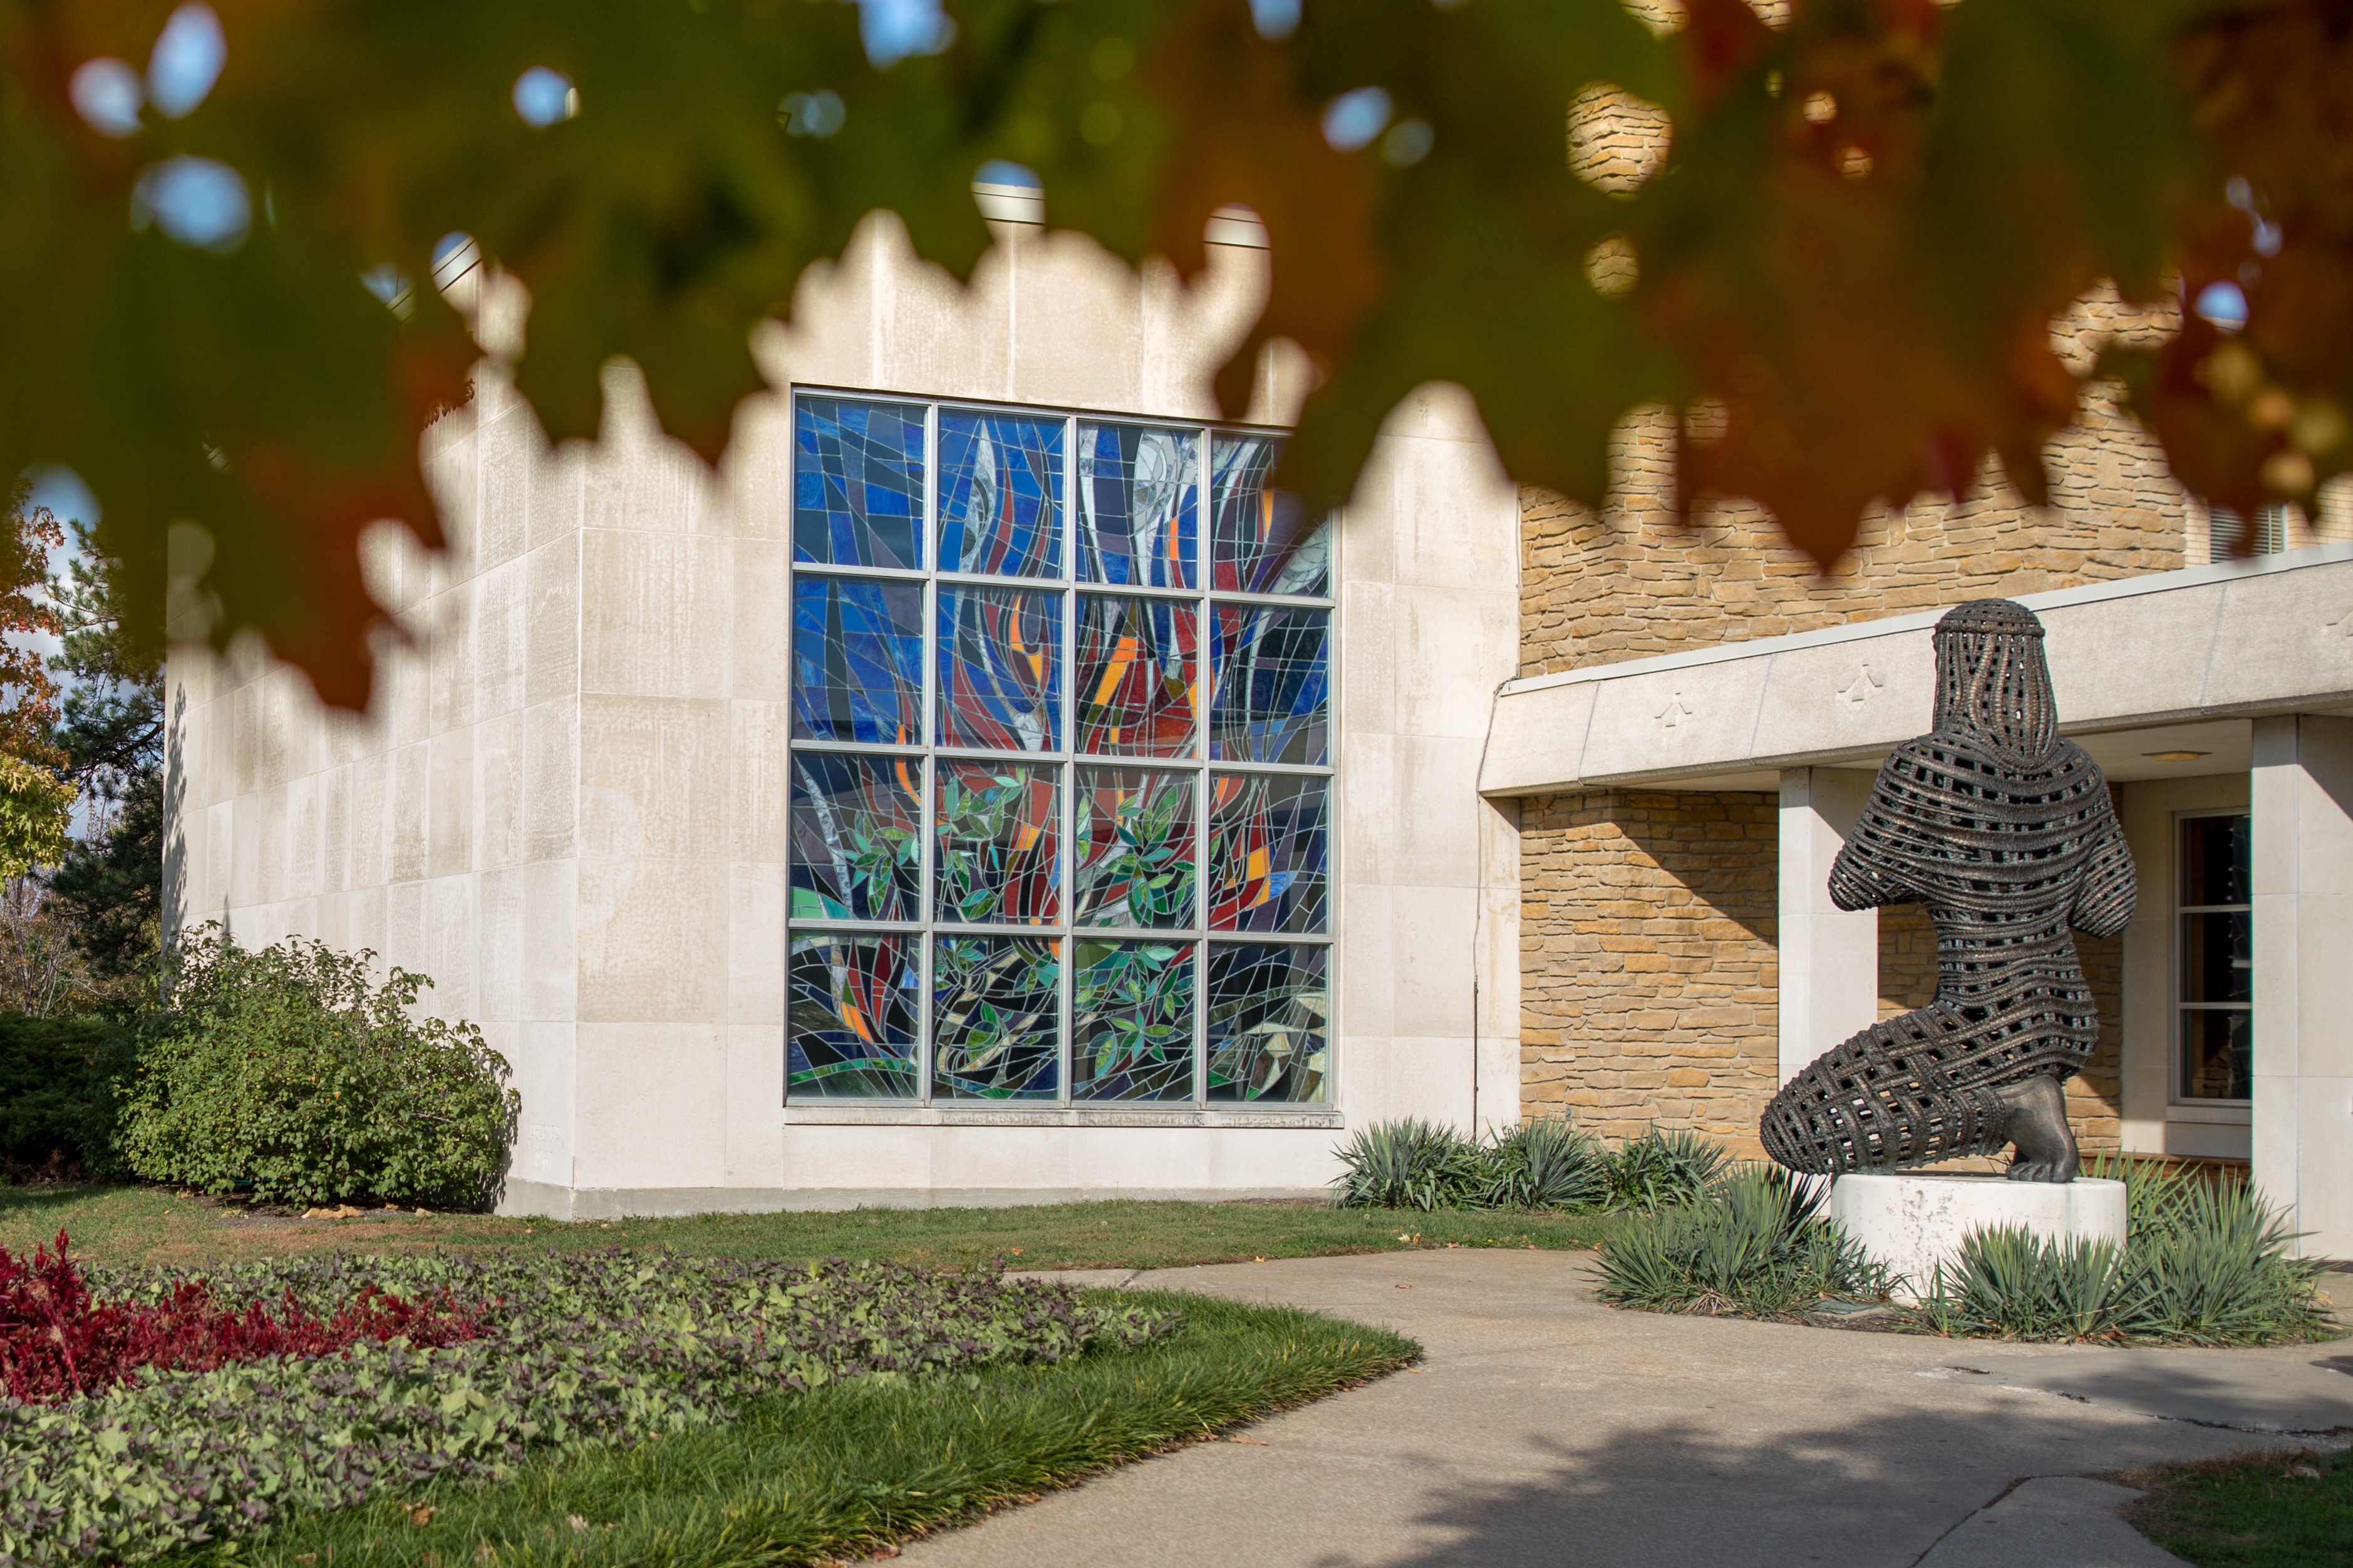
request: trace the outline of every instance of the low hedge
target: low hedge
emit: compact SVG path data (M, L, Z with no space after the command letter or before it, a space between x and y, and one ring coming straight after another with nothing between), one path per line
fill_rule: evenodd
M985 1366L1061 1362L1092 1348L1140 1346L1171 1331L1173 1312L1085 1303L1062 1285L868 1262L807 1265L610 1252L564 1255L519 1251L480 1258L444 1255L362 1259L344 1257L227 1267L208 1272L204 1289L217 1302L332 1318L372 1289L462 1307L480 1336L435 1348L362 1338L330 1355L237 1360L204 1372L147 1370L108 1393L40 1403L0 1399L0 1563L136 1562L177 1548L260 1536L289 1514L348 1506L438 1479L498 1480L535 1452L627 1442L724 1424L748 1401L851 1378L966 1377ZM162 1269L90 1275L93 1296L114 1306L167 1303L195 1277Z

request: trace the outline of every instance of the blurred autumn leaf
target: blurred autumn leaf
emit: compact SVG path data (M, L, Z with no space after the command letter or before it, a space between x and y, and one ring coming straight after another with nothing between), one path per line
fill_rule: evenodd
M2353 367L2353 0L1371 0L1252 7L1242 0L956 0L914 36L870 55L885 13L826 0L0 0L0 475L69 464L104 502L99 546L121 559L132 616L161 627L174 523L198 524L179 567L219 600L211 636L253 626L337 703L365 701L372 605L357 567L358 532L390 517L438 542L417 458L423 426L464 397L478 348L433 279L480 257L526 285L533 303L516 381L555 438L596 434L601 365L620 355L640 366L665 428L714 458L741 397L762 387L746 339L873 209L896 211L922 253L965 277L989 240L969 187L985 161L1012 159L1041 176L1050 221L1197 271L1210 213L1238 202L1259 212L1272 240L1272 297L1218 385L1234 412L1267 342L1295 342L1320 370L1282 476L1316 505L1344 499L1389 408L1423 381L1466 386L1514 478L1599 502L1612 426L1641 403L1684 412L1684 495L1753 497L1820 562L1847 549L1867 507L1968 487L1990 451L2028 496L2042 494L2041 447L2075 415L2080 386L2049 343L2050 321L2102 278L2140 300L2181 284L2201 310L2167 348L2108 358L2189 484L2228 508L2301 502L2348 461Z

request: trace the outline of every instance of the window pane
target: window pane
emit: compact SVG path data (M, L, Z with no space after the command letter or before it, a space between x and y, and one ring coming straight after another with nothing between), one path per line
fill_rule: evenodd
M1221 773L1213 775L1210 785L1209 863L1209 925L1214 930L1319 934L1325 931L1328 875L1328 780L1321 777Z
M2182 905L2245 904L2251 900L2251 849L2250 817L2243 816L2190 817L2182 821Z
M918 937L913 934L849 935L797 936L790 944L787 1094L790 1099L910 1099L916 1094L916 1023L919 1005Z
M1087 925L1137 928L1188 927L1193 923L1196 873L1194 847L1197 775L1191 773L1155 773L1143 770L1087 767L1079 770L1075 825L1077 923Z
M2252 1002L2252 912L2186 914L2182 916L2181 997L2184 1002Z
M1216 591L1321 595L1329 592L1330 529L1327 521L1310 521L1295 495L1269 488L1267 481L1281 454L1282 442L1274 437L1219 435L1213 440L1212 480L1214 501L1212 586Z
M1077 646L1077 750L1107 754L1172 757L1195 755L1196 706L1194 674L1198 639L1198 612L1192 602L1081 595Z
M1211 636L1212 680L1211 756L1219 760L1321 765L1328 762L1328 612L1229 605L1214 605Z
M915 745L922 742L923 588L916 583L845 579L797 574L794 584L795 738Z
M1212 943L1208 950L1208 1098L1212 1100L1321 1102L1325 1097L1327 1058L1326 948L1287 944Z
M934 900L938 919L978 923L1050 923L1060 919L1059 768L943 759L936 763Z
M794 920L921 921L921 785L923 763L918 757L862 757L800 750L793 753L791 821L790 913Z
M1198 437L1195 434L1131 426L1080 426L1078 574L1082 581L1173 588L1195 588L1198 510Z
M1061 592L941 586L938 591L939 744L1026 751L1059 750L1062 596Z
M1074 1098L1095 1100L1183 1100L1192 1099L1195 1007L1190 944L1125 942L1082 942L1077 944L1072 1073Z
M944 570L1027 577L1060 576L1060 479L1065 426L1063 422L944 410L940 417L940 563Z
M797 445L794 535L796 559L828 563L914 569L922 567L924 420L923 407L801 396L797 401Z
M1060 942L973 936L939 939L934 950L934 1092L936 1097L963 1100L1056 1099L1059 1091L1060 993Z
M2252 1047L2251 1013L2241 1009L2184 1010L2181 1016L2183 1053L2180 1097L2186 1099L2246 1100L2251 1098Z

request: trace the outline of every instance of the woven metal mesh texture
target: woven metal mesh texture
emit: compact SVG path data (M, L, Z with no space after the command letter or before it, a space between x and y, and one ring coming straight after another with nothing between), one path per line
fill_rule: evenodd
M2082 1068L2096 1041L2097 1010L2078 961L2070 927L2106 937L2130 921L2137 893L2133 866L2101 772L2080 748L2060 738L2040 625L2023 606L2000 599L1962 605L1936 626L1936 729L1898 747L1883 766L1869 801L1830 874L1832 902L1848 910L1914 901L1926 906L1938 937L1938 990L1930 1005L1871 1026L1817 1058L1784 1087L1764 1113L1759 1131L1768 1155L1794 1170L1822 1173L1914 1166L2003 1148L2007 1113L1994 1091L2040 1073L2063 1079Z

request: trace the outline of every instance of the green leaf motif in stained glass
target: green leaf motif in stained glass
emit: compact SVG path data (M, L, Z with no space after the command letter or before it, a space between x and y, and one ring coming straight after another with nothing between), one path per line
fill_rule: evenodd
M936 772L934 905L939 919L974 923L1050 923L1060 918L1059 769L1049 766L941 759Z
M1194 971L1192 945L1138 942L1083 942L1079 944L1075 982L1072 1069L1074 1098L1099 1100L1180 1100L1191 1099L1194 1049Z
M1075 822L1077 921L1086 925L1140 928L1181 928L1193 924L1197 879L1195 852L1196 775L1188 773L1156 773L1135 769L1084 768L1080 771Z
M988 937L944 937L935 942L934 967L934 1092L936 1097L967 1100L1053 1100L1059 1090L1061 948L1060 941Z

